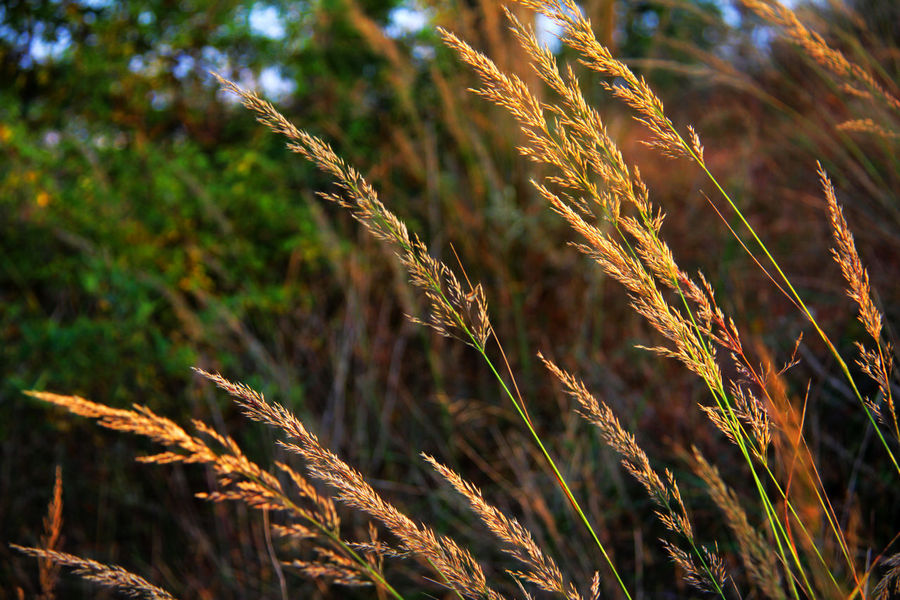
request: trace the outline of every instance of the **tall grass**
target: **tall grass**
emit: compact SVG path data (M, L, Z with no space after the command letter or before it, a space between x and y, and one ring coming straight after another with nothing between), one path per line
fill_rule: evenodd
M663 231L665 212L658 206L637 165L630 164L571 66L563 65L514 12L505 11L510 30L530 63L532 74L509 72L452 32L441 30L443 41L479 78L476 94L505 110L521 129L520 154L535 163L534 191L574 234L572 246L624 291L623 300L657 333L639 345L662 360L673 359L698 379L705 396L697 407L724 441L714 461L701 450L707 431L688 447L672 447L672 456L649 455L608 398L601 398L579 377L532 349L586 422L582 435L590 436L589 423L648 499L626 509L660 535L659 548L674 564L679 578L697 591L723 598L888 598L900 591L900 563L892 545L900 526L872 513L874 532L864 533L845 516L858 508L852 494L825 482L825 465L810 433L807 403L790 398L786 372L798 362L799 337L784 367L775 367L774 353L745 340L747 325L729 311L706 276L683 269ZM305 465L305 472L279 461L274 474L247 457L235 441L201 421L193 421L194 434L143 406L121 410L75 396L33 390L29 396L96 420L103 427L145 436L166 449L140 461L207 465L215 477L215 490L200 496L213 502L235 501L263 513L267 532L307 549L293 559L267 545L284 594L288 594L281 568L336 585L374 588L373 596L403 599L425 593L476 599L546 594L567 598L638 597L639 559L626 571L594 499L584 497L564 445L546 437L539 400L522 395L505 341L492 326L488 283L473 281L459 258L444 262L379 197L374 186L321 139L298 128L258 95L216 75L224 89L236 95L264 126L287 139L287 147L333 178L336 188L320 197L342 208L391 251L427 304L425 314L409 318L467 346L496 383L496 400L511 405L535 459L556 488L542 490L547 497L562 497L575 517L553 546L584 534L592 543L585 559L594 574L589 580L556 558L547 539L491 503L470 478L427 454L422 457L466 502L516 566L502 575L456 538L406 514L354 468L329 449L289 409L242 384L198 368L196 373L231 395L249 419L271 426L283 439L278 444ZM828 173L819 165L820 196L833 235L832 254L840 268L865 336L850 359L817 317L808 299L707 159L699 130L676 126L651 86L609 51L573 0L521 0L522 5L556 23L565 43L581 65L601 78L603 89L628 108L649 134L647 145L682 169L690 164L710 184L708 223L720 223L825 347L880 450L865 457L895 499L900 477L897 455L900 430L894 397L893 347L866 270ZM854 94L872 102L884 116L900 110L900 101L880 75L848 59L781 5L745 0L748 7L786 31L799 46ZM50 536L41 547L14 547L109 586L143 596L165 598L170 595L128 571L58 552ZM703 489L721 514L721 524L691 508L685 485ZM880 122L851 119L841 129L891 138L891 118ZM367 535L360 538L342 528L347 509L365 519ZM676 477L673 464L687 465L691 471ZM269 513L278 514L278 523L268 524Z

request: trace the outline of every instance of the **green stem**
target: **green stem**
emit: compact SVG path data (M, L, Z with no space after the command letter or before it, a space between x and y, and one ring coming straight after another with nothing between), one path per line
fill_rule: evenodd
M399 592L389 584L382 574L371 565L342 539L338 534L307 514L307 512L278 490L272 488L263 481L251 474L244 472L244 476L278 496L285 506L291 510L293 514L298 515L310 523L333 543L342 550L361 566L365 569L369 576L376 584L381 586L397 600L406 600Z
M479 346L477 348L521 417L558 481L568 500L589 532L600 551L613 573L627 598L631 600L631 596L608 554L584 512L569 487L543 443L539 435L534 429L530 420L487 355L483 347Z
M704 162L695 154L690 146L677 132L673 126L672 133L677 136L686 151L700 167L725 199L761 249L777 272L806 317L813 326L819 336L837 361L842 372L852 389L887 453L896 471L900 476L900 466L857 387L846 363L811 313L794 287L766 246L727 192L722 187L714 175L709 171Z
M426 269L429 284L433 292L437 294L446 308L450 311L459 327L468 336L471 343L483 358L515 408L554 474L562 491L586 528L600 551L628 600L632 600L631 595L589 520L572 492L565 479L534 428L523 407L515 397L490 359L487 355L485 347L472 332L446 296L440 283L434 280ZM379 214L375 213L380 223L392 233L394 239L403 250L416 261L418 260L413 250L398 233L393 230L388 222ZM354 186L350 186L354 193L359 193Z

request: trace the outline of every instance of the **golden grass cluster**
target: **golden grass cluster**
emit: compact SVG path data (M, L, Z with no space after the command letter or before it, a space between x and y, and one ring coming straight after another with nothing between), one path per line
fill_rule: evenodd
M628 164L597 110L589 104L572 67L560 67L556 56L540 43L534 29L507 10L511 31L530 59L534 73L554 98L549 100L451 32L441 30L444 41L480 78L479 95L509 112L524 133L521 154L539 165L544 178L533 182L541 198L570 226L580 240L573 245L623 287L633 308L665 340L646 349L679 362L700 379L709 399L699 407L740 456L752 495L741 498L697 447L688 460L732 535L742 567L729 563L719 544L695 525L673 472L658 468L608 405L593 394L581 380L542 356L541 360L649 497L666 537L659 542L689 585L718 597L887 599L900 590L898 557L865 563L850 541L828 495L804 429L804 418L787 399L779 368L745 350L739 324L721 308L706 277L683 271L661 233L665 215L654 203L637 167ZM404 598L385 565L394 560L416 561L422 586L464 598L498 600L507 596L487 576L477 557L457 541L404 514L313 434L291 411L243 385L198 369L197 373L230 394L250 419L270 426L285 438L279 445L303 461L307 475L279 462L276 475L248 459L234 440L195 420L193 434L143 406L118 410L75 396L29 391L30 396L97 421L101 426L148 437L166 450L140 459L143 463L201 463L214 471L218 489L199 496L214 502L237 501L259 511L280 513L285 523L271 526L273 534L301 541L314 551L314 560L282 559L283 564L313 578L350 586L374 585L380 595ZM429 303L428 316L410 318L473 347L512 404L562 493L602 555L592 581L574 581L526 527L487 501L477 486L430 456L423 457L463 498L520 568L508 571L525 598L532 593L526 586L571 600L612 596L632 598L633 587L595 531L597 516L588 514L539 433L507 365L505 374L494 364L506 364L502 342L491 330L485 288L432 256L428 248L379 198L374 188L323 141L297 128L261 97L217 76L265 126L288 139L288 147L334 178L338 191L320 196L348 210L372 235L389 245ZM871 286L828 175L818 168L834 238L833 252L870 341L859 345L859 367L876 382L877 397L863 396L848 367L779 264L706 163L700 136L691 126L679 132L651 87L600 43L574 0L521 0L522 5L543 14L561 28L563 41L585 66L605 78L605 90L628 106L650 133L648 145L667 156L692 162L720 194L711 201L719 217L728 206L746 230L734 233L743 248L808 322L830 351L895 470L891 477L900 477L896 456L900 427L892 394L893 354ZM871 74L831 48L783 5L745 0L747 6L785 31L814 59L843 79L850 90L896 110L900 104ZM51 564L73 567L85 578L151 598L172 597L129 572L58 552L60 490L56 491L43 548L16 548L42 560L42 589L53 590ZM337 503L362 514L371 521L369 539L344 539ZM875 567L888 567L875 586ZM387 542L378 538L378 527L391 534ZM846 128L876 130L858 122Z
M791 40L802 48L808 56L837 77L847 92L900 112L900 98L888 91L876 78L870 70L850 60L841 51L830 47L821 35L805 26L790 8L774 0L741 0L741 3L767 21L782 28ZM876 134L878 128L866 127L867 120L852 121L851 129L864 130L869 129Z

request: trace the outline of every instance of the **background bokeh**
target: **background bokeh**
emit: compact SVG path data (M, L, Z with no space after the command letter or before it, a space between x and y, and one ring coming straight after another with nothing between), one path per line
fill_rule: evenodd
M654 344L654 334L630 311L624 292L566 244L573 236L537 197L528 180L541 174L514 151L519 134L511 118L466 91L477 82L436 37L435 26L446 26L540 89L505 27L501 6L490 0L321 0L273 1L133 0L7 0L0 5L0 543L0 598L33 597L37 588L34 561L16 556L6 543L36 544L58 463L64 481L64 550L129 568L183 598L280 598L258 513L193 499L211 480L202 469L138 465L132 460L150 445L46 408L20 394L28 388L73 393L116 406L142 404L183 424L197 417L236 437L251 456L266 465L279 456L272 433L243 419L225 397L190 374L195 365L249 384L296 411L326 443L411 514L459 537L501 577L506 560L416 454L427 451L483 486L489 499L518 517L585 582L595 563L561 496L555 493L491 375L467 347L410 324L403 314L421 315L426 308L389 252L338 209L315 197L331 183L214 86L209 69L261 90L298 126L326 139L376 186L384 202L443 259L484 284L494 325L531 411L625 569L645 597L678 596L680 581L656 545L657 531L648 502L540 368L538 350L578 373L613 406L649 452L699 445L729 461L729 449L695 408L704 390L690 374L634 347ZM712 165L848 354L860 330L830 255L826 215L814 168L819 159L833 177L889 322L900 313L900 176L896 140L849 133L837 124L865 116L898 130L890 115L847 93L813 62L739 5L713 0L589 1L582 4L602 39L654 86L678 126L695 124ZM660 157L640 144L645 132L576 64L578 72L628 159L639 164L654 200L669 213L663 232L684 268L704 271L762 360L785 362L805 324L745 255L704 199L713 192L694 168ZM864 428L825 351L810 337L788 379L791 395L802 401L809 378L810 429L844 518L865 524L863 546L884 547L900 519ZM900 67L900 8L890 0L796 6L807 23L896 89ZM289 577L293 597L349 597L350 593ZM101 590L64 576L59 597L107 597ZM688 500L700 523L719 528L710 503L697 493ZM555 43L554 31L538 20L548 44ZM893 519L893 527L872 527L875 517Z

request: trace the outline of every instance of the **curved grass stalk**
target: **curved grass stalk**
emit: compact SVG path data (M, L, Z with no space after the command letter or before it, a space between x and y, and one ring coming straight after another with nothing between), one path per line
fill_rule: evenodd
M456 320L456 324L468 337L468 343L473 346L485 362L526 427L552 472L560 488L590 535L613 574L626 597L631 600L631 594L614 565L611 558L595 531L590 521L572 492L565 478L560 471L536 430L524 406L511 391L488 355L484 341L470 329L469 325L453 306L439 282L429 275L428 281L433 293L437 294L446 304L446 306ZM401 242L401 247L408 252L412 250Z
M631 595L590 521L572 492L565 478L560 471L536 430L524 406L511 391L487 353L485 345L469 328L465 321L454 309L453 316L458 320L457 325L469 336L469 342L476 350L483 359L499 384L503 392L512 404L540 451L566 498L587 530L613 574L626 597L631 600ZM439 283L431 280L432 289L446 302L450 303Z
M335 548L357 564L362 573L396 600L405 599L386 579L383 574L340 538L337 529L339 523L331 501L318 496L304 479L284 464L279 466L294 483L298 492L312 503L315 509L307 509L294 502L285 492L277 478L248 459L232 439L219 434L200 421L194 421L195 428L224 448L225 452L217 452L201 437L189 434L171 420L157 415L146 407L135 406L133 410L116 409L78 397L35 391L25 391L26 395L63 408L74 414L94 419L103 427L144 436L166 447L166 451L150 456L138 458L140 462L159 464L178 463L196 463L208 465L215 471L217 480L223 489L231 485L233 489L198 495L211 501L236 500L243 502L250 508L284 510L297 519L310 524Z
M860 393L846 363L808 308L781 267L737 205L718 180L709 170L703 158L699 137L692 129L690 143L684 139L664 113L662 104L643 79L639 79L622 63L612 57L608 49L598 42L588 22L582 18L579 8L572 0L551 0L545 3L538 0L518 0L523 4L546 15L564 28L564 42L582 55L582 61L587 67L604 75L621 78L626 86L604 86L615 96L630 106L637 114L635 118L649 128L653 135L650 145L673 157L685 156L694 161L702 170L733 210L787 287L792 300L798 304L802 313L810 322L837 361L842 373L849 383L899 476L900 465Z
M642 79L638 79L621 63L612 58L607 49L597 42L587 22L579 17L580 13L576 5L568 0L553 0L545 4L530 0L521 0L523 4L542 12L562 26L566 34L564 40L585 57L584 64L604 74L624 79L628 87L607 86L610 91L631 106L640 115L637 119L649 127L656 138L651 144L671 156L686 155L699 164L732 206L784 281L800 310L813 324L819 334L839 361L842 371L849 381L896 468L900 471L895 458L855 385L847 367L782 270L735 204L705 165L699 138L691 129L691 143L687 143L665 116L660 102ZM826 513L855 579L858 579L840 530L829 511L829 503L823 499L815 482L817 498ZM724 415L723 401L732 422L735 416L720 383L716 382L709 387ZM761 486L760 494L773 530L777 531L775 524L779 522ZM540 75L552 87L565 94L561 81L553 73L546 75L538 69ZM686 306L694 329L701 333L690 307ZM796 564L803 571L792 545L790 545ZM676 278L673 277L675 289L684 297ZM742 448L748 462L756 475L749 454ZM786 497L786 503L796 517L796 512ZM531 52L544 60L538 48ZM658 244L654 228L648 230ZM616 166L617 160L610 160L610 165ZM814 551L821 557L816 546L812 544ZM709 349L704 347L704 354L709 355ZM829 577L834 581L833 575L828 569ZM783 497L787 494L778 486ZM743 243L745 250L756 260ZM685 344L685 348L691 349L691 344ZM735 432L735 439L742 437ZM601 145L603 151L609 150ZM546 72L549 68L542 65ZM698 335L700 341L704 335Z
M256 113L258 120L271 129L288 137L290 150L299 153L336 178L345 195L322 194L323 197L351 210L353 216L378 238L395 246L401 261L412 276L414 285L424 290L434 312L429 323L413 320L430 326L443 335L457 338L476 349L515 408L556 479L559 487L593 540L628 600L632 597L595 530L533 425L523 405L512 392L487 354L486 343L491 331L484 295L479 284L466 295L450 268L429 256L425 244L409 235L404 224L379 201L373 188L353 169L347 166L323 141L297 129L271 105L252 93L213 73L224 88L238 95L246 107Z
M542 115L542 104L534 99L517 79L501 74L488 58L476 52L453 35L444 32L445 41L459 52L462 58L477 70L487 85L477 93L512 111L532 141L533 147L524 149L525 155L560 168L568 179L567 186L592 196L596 204L603 208L605 219L613 223L629 254L633 265L640 264L640 259L620 227L616 204L598 196L585 170L587 150L582 150L566 136L564 127L552 134ZM559 116L569 126L598 146L608 175L622 193L637 206L645 223L650 219L646 211L649 205L632 197L631 179L618 151L612 151L612 143L603 132L599 117L589 109L574 87L574 80L570 74L570 84L565 83L559 75L552 56L541 48L530 31L526 31L513 15L509 15L514 32L535 60L535 69L542 78L563 97L569 109L583 120L577 123L559 107L552 106L548 109ZM592 235L601 239L603 235L585 223L554 194L538 185L539 191L549 200L553 207L590 241ZM727 398L718 375L712 376L710 348L704 346L701 351L705 358L692 354L687 362L696 364L693 369L704 378L715 396L713 388L717 387L727 404ZM775 513L757 476L759 492L773 531L779 531ZM635 276L650 289L655 289L650 273L635 267ZM656 234L656 227L646 226L662 256L669 256ZM683 294L678 283L677 268L672 263L669 285ZM677 320L664 303L658 309L664 311L663 321ZM683 346L690 352L694 351L691 341L683 337ZM794 551L792 557L802 572L802 565ZM694 329L700 330L689 308ZM781 554L784 563L789 562L782 547ZM747 459L756 476L752 461L747 453ZM726 413L717 395L721 413ZM697 343L703 347L701 334ZM597 168L595 160L591 165Z
M681 142L684 149L703 171L738 217L778 274L789 291L792 298L799 306L801 311L813 327L820 338L826 345L832 355L837 361L840 369L868 418L896 471L900 476L900 464L897 459L860 392L849 370L848 366L828 336L821 327L804 302L802 298L767 247L731 197L720 184L717 178L710 172L702 158L696 155L694 151L673 127L672 132Z
M552 472L566 498L587 530L613 574L626 597L631 600L631 595L604 546L595 531L590 521L572 492L564 476L560 471L536 430L524 406L513 393L508 386L487 353L485 344L469 327L465 320L455 309L451 309L453 315L457 320L457 325L469 338L469 342L476 350L485 362L526 427ZM438 281L428 279L433 291L438 294L449 307L451 304Z
M282 494L280 499L294 514L299 515L326 537L334 545L349 556L363 568L376 585L381 587L391 596L397 600L406 600L403 596L389 583L381 572L376 569L338 535L324 524L316 520L309 515L298 505L285 495ZM266 482L251 476L247 476L250 480L259 485L265 486ZM431 565L439 574L441 573L435 566ZM269 490L275 494L278 490Z

